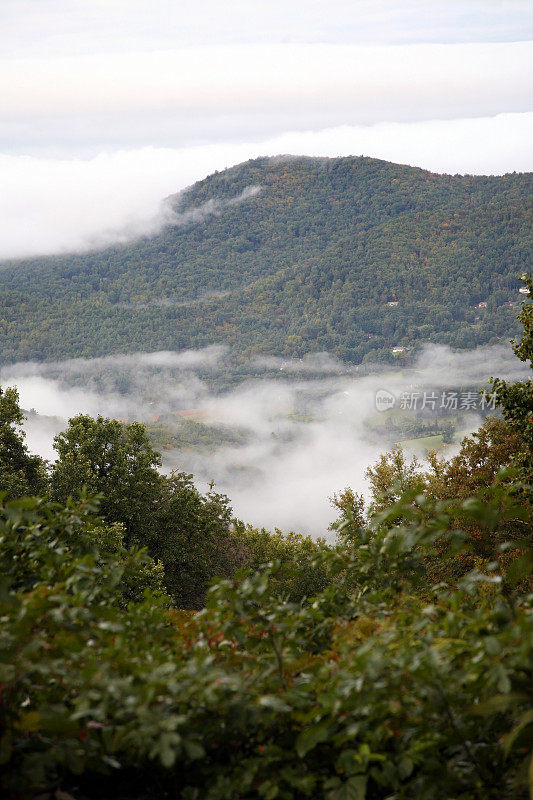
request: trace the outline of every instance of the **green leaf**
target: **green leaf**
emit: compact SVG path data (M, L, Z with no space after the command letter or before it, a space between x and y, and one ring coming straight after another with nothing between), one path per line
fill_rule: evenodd
M359 775L351 777L339 787L332 790L327 796L327 800L365 800L366 794L367 776L363 775Z
M401 779L404 780L409 777L412 773L414 768L414 764L411 758L405 757L400 760L398 767L398 771Z
M506 672L503 668L498 669L499 675L497 686L498 690L503 694L508 694L511 689L511 683L508 676Z
M269 780L264 782L259 786L258 791L259 795L267 800L274 800L279 794L279 786L274 781Z
M104 755L102 758L103 761L110 766L115 769L120 769L122 765L121 764L117 759L113 757L108 755Z
M349 774L355 771L359 764L357 757L357 751L352 749L348 749L343 751L337 760L336 766L339 771Z
M162 765L167 768L171 768L175 763L176 755L174 749L167 745L163 744L160 750L159 755L160 761Z
M296 750L301 759L310 751L320 743L326 741L328 737L330 726L329 720L324 720L317 724L308 726L298 737L296 741Z
M504 750L507 755L510 751L514 743L519 736L529 725L533 724L533 709L531 709L522 714L518 722L508 735L504 738Z
M500 644L496 638L491 636L486 636L483 641L484 647L488 655L495 656L501 652L501 648Z
M531 551L524 554L512 562L507 570L506 577L511 586L515 586L532 572L533 564L533 554Z
M202 759L205 755L205 751L201 744L197 742L189 740L185 740L183 743L184 748L188 756L191 760Z

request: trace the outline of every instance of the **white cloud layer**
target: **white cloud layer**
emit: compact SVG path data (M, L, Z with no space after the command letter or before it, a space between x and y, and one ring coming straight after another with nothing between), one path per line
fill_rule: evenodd
M289 45L273 44L218 46L162 51L41 58L3 59L0 72L0 95L2 99L2 120L0 124L0 149L16 152L35 152L39 149L101 150L106 147L152 145L179 146L211 141L238 140L278 135L289 130L321 129L346 124L354 125L489 116L505 112L524 112L531 109L532 94L530 76L533 42L466 44L429 44L382 46L307 44Z
M228 493L237 516L255 524L324 536L334 516L327 497L349 485L358 491L367 492L364 472L392 443L384 440L383 422L374 404L377 390L387 389L399 400L402 392L434 392L439 399L442 392L458 391L460 406L461 390L484 386L491 373L512 380L527 378L528 368L512 354L510 347L495 346L457 354L442 346L427 346L413 371L388 368L386 372L359 376L357 369L324 354L292 363L269 360L251 365L261 380L247 381L225 390L211 388L210 383L221 369L227 374L224 348L212 347L200 351L145 353L88 360L78 359L52 364L16 364L0 370L0 383L18 386L23 407L57 419L30 416L26 426L29 448L53 460L52 437L66 426L67 418L79 412L150 421L154 415L196 409L205 424L235 426L249 435L247 443L239 445L224 445L213 451L176 450L163 452L165 469L177 468L193 473L204 490L213 478L218 490ZM474 430L481 422L476 412L467 412L462 426Z
M499 41L515 41L530 37L533 25L533 10L528 0L376 0L273 0L251 3L246 0L156 0L75 0L3 0L0 6L0 44L2 53L69 53L168 48L198 44L255 42L342 42L375 43Z
M233 143L229 142L173 149L148 147L105 153L86 159L47 158L23 155L0 155L0 258L19 257L94 247L156 231L167 219L161 205L162 198L182 189L216 169L220 170L252 157L284 153L323 156L366 155L427 168L437 172L491 174L528 170L533 167L533 113L525 114L504 114L489 118L428 121L409 123L383 123L371 126L344 126L316 131L293 132L256 142Z

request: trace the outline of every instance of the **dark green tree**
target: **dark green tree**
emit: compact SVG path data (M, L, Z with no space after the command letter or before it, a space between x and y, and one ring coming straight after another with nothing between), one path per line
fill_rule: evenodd
M211 490L203 496L193 484L192 475L177 472L162 480L160 496L155 510L149 548L152 555L164 564L167 590L179 607L189 609L202 607L209 583L214 577L221 578L232 577L236 569L245 562L245 550L232 533L232 511L227 497Z
M236 520L235 525L235 536L244 548L246 556L246 566L253 571L264 569L266 565L276 562L279 566L272 578L273 589L280 597L295 602L316 596L328 585L329 577L319 557L323 551L324 539L314 540L310 537L293 532L284 535L278 528L273 533L263 528L259 529Z
M143 425L138 423L127 424L100 416L96 419L80 414L70 420L68 429L55 437L54 446L58 453L58 459L53 468L51 480L52 495L55 500L65 503L69 496L78 496L85 486L89 493L101 493L103 497L100 510L107 521L124 523L126 534L126 543L146 544L148 531L152 528L155 505L160 495L162 479L158 471L161 461L160 455L152 448Z
M47 479L45 465L41 457L30 455L24 441L25 434L22 428L24 416L19 404L19 396L16 387L9 387L4 390L0 386L0 491L6 493L7 498L14 498L26 495L37 495L47 492Z
M521 446L516 459L516 463L523 479L527 483L531 483L533 472L533 383L531 379L521 382L510 383L500 379L492 379L492 385L504 418L519 435L521 440ZM523 334L521 340L514 343L514 352L524 362L529 361L531 369L533 369L533 304L530 300L533 296L533 281L532 276L523 275L522 279L529 292L523 304L518 318L523 327Z

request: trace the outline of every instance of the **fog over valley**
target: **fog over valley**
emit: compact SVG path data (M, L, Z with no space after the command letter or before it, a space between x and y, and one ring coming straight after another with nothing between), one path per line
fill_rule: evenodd
M522 800L533 795L533 286L532 264L533 122L533 3L522 0L271 0L0 0L0 800Z
M345 364L327 354L316 354L297 361L263 357L236 366L225 347L213 346L195 351L142 353L95 359L79 359L50 363L19 363L0 370L0 385L16 385L28 417L25 424L29 449L54 460L53 437L66 427L68 418L79 413L145 422L155 447L162 452L164 471L175 469L193 473L198 486L205 490L213 480L216 489L230 496L235 516L256 525L324 536L335 515L327 498L347 486L366 494L365 470L385 451L401 441L407 452L423 457L426 450L435 447L447 455L454 453L461 436L478 428L485 410L477 392L492 374L514 380L527 376L527 367L516 359L508 345L455 353L443 346L425 346L412 368ZM391 408L376 408L377 392L391 393Z

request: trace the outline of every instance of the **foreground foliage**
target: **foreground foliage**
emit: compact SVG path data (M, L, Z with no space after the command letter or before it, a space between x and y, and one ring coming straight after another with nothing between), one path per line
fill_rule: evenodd
M163 475L142 426L77 416L56 442L60 456L48 480L45 464L29 455L23 444L17 395L12 389L0 395L0 790L14 800L91 800L228 799L435 800L516 800L533 795L533 636L531 472L531 382L509 385L499 381L496 388L505 420L489 420L449 463L431 455L426 469L397 450L385 455L368 471L374 499L369 509L350 488L335 495L337 542L333 545L254 529L232 519L228 500L212 490L201 496L187 474ZM531 306L524 306L524 335L517 354L531 359ZM47 497L12 497L39 485Z
M145 599L134 598L124 611L122 587L127 569L143 573L146 555L132 551L120 557L102 556L95 541L92 504L65 510L38 502L12 501L1 508L0 527L2 567L0 662L2 730L0 757L4 792L22 799L59 788L81 796L219 798L433 798L436 784L442 798L518 798L527 779L532 716L533 623L530 603L514 591L504 593L496 563L486 575L474 570L455 586L427 587L423 553L441 539L452 551L465 546L461 535L450 533L450 511L426 497L409 495L374 521L370 530L340 541L338 548L324 548L320 558L330 577L330 585L310 602L283 601L276 588L277 564L236 581L220 581L209 593L206 609L194 615L176 611L146 582ZM482 525L497 526L526 515L507 494L487 501L466 500L461 511ZM401 526L389 524L400 515Z

